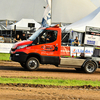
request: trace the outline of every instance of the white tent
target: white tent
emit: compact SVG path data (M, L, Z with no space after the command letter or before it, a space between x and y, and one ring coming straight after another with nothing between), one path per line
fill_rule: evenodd
M95 6L96 5L98 7L100 7L100 0L91 0Z
M73 23L83 18L89 14L90 13L94 11L97 7L89 0L52 0L52 22L57 23L55 22L69 23Z
M88 26L96 27L100 27L100 7L98 8L90 14L82 19L68 26L63 27L62 30L63 32L73 31L80 32L85 32L85 27ZM63 31L63 30L64 30L65 31Z
M0 0L0 20L17 20L17 21L23 18L32 19L34 18L37 22L41 22L42 20L43 15L44 11L44 8L42 7L46 6L46 4L45 0ZM66 23L72 23L79 20L87 15L93 11L97 8L90 0L52 0L52 23L61 23L59 22Z
M11 25L10 24L10 28L8 25L8 29L9 29L13 30L15 25L16 25L16 30L30 30L30 27L28 27L28 23L35 23L35 28L37 29L41 27L42 26L33 19L21 19L21 20L16 23L15 23Z

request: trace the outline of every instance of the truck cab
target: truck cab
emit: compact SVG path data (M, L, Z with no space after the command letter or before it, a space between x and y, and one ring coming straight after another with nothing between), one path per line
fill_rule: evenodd
M22 67L26 68L24 69L33 70L37 70L39 66L39 64L52 64L58 66L60 63L60 59L61 43L61 30L58 26L57 24L56 26L52 27L45 28L41 28L33 34L30 38L25 41L18 42L14 44L11 50L11 54L10 57L12 61L15 61L20 63Z

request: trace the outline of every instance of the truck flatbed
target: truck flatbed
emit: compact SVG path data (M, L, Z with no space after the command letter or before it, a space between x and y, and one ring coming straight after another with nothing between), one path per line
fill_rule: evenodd
M59 67L63 67L72 68L81 68L82 65L86 59L74 58L61 58L60 65Z

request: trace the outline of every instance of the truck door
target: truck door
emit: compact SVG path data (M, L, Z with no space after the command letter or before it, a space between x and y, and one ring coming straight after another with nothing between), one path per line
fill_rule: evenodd
M38 51L41 56L41 62L45 64L53 64L58 65L59 63L60 54L61 42L61 36L60 34L59 36L60 30L55 30L57 29L53 30L47 30L42 33L39 37L39 45L38 43L37 49Z

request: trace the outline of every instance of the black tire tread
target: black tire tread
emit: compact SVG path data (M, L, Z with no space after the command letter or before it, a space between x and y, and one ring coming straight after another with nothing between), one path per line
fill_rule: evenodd
M32 71L34 71L38 69L39 67L39 60L38 59L34 57L30 57L26 62L26 66L27 70ZM31 69L28 65L29 60L33 60L34 58L37 62L37 67L35 69Z
M84 72L88 73L92 74L90 73L94 73L97 68L97 67L96 63L92 61L90 61L86 62L86 63L83 69L84 69ZM94 64L95 68L92 72L88 72L86 69L86 65L89 63L90 63Z

